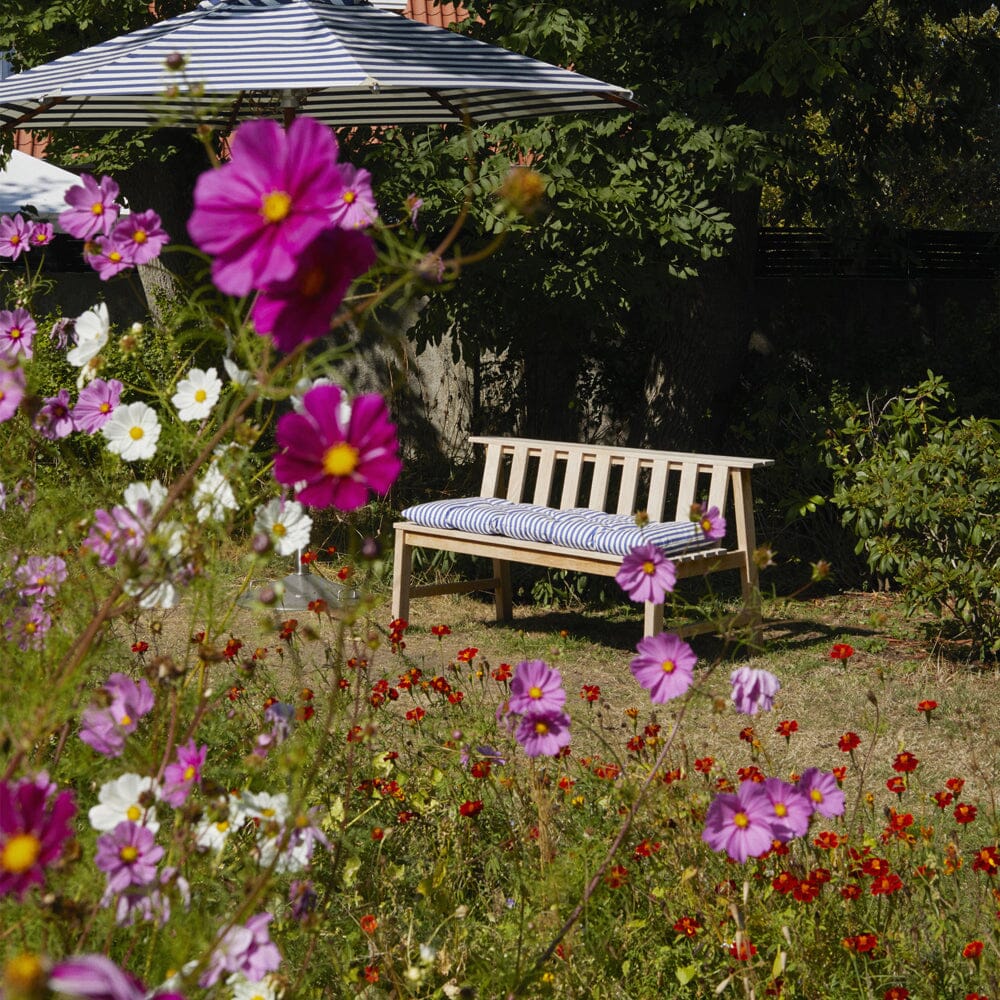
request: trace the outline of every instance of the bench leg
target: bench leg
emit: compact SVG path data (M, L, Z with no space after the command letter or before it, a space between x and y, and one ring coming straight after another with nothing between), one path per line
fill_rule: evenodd
M741 585L743 608L749 628L749 640L752 647L759 650L763 643L763 633L761 599L759 588L759 574L751 553L747 562L741 569Z
M493 566L494 575L496 579L495 596L496 618L497 622L508 622L512 620L512 593L511 588L510 565L508 561L493 559Z
M392 597L392 618L408 619L409 611L410 590L412 571L412 546L405 543L405 532L397 530L395 538Z
M662 604L650 602L646 602L644 606L644 638L657 634L663 631L664 609Z

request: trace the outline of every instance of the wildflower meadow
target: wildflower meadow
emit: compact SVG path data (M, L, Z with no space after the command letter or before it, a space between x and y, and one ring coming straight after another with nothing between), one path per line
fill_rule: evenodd
M719 613L721 639L689 641L670 631L598 653L615 674L614 704L604 678L580 673L569 632L530 642L522 629L472 631L454 619L412 625L385 615L389 538L377 517L404 468L391 397L356 391L345 376L363 325L401 297L436 294L438 278L463 264L452 234L430 247L415 227L420 193L399 207L377 205L366 170L341 161L333 132L304 117L285 128L259 120L238 127L227 158L197 180L190 249L179 247L151 210L123 211L114 179L83 175L60 219L101 279L123 281L164 254L184 254L198 280L147 323L118 329L102 301L75 317L35 314L33 303L50 281L40 262L53 227L21 216L0 219L0 254L17 263L0 308L1 533L0 992L11 1000L330 997L675 997L1000 998L1000 855L995 756L943 752L969 736L946 682L871 674L871 687L848 681L891 620L880 619L865 652L853 635L834 633L809 667L824 713L796 716L786 669L804 670L786 643L757 649ZM622 601L680 603L673 564L647 544L625 557L617 579ZM304 612L282 612L282 577L297 554L317 573L358 592L346 606L315 598ZM512 221L546 182L524 167L498 197L498 213ZM690 515L704 539L725 535L722 512L697 504Z

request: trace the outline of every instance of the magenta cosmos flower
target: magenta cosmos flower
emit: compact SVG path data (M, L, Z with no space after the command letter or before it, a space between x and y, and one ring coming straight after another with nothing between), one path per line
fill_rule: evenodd
M107 381L98 378L94 380L82 390L72 411L72 419L77 430L93 435L106 424L119 404L123 386L120 381L113 379Z
M24 308L19 307L12 310L0 310L0 360L14 361L20 355L27 359L31 359L33 355L32 341L37 330L36 322Z
M366 504L370 490L380 494L387 491L403 467L397 455L398 445L394 426L389 420L385 401L377 394L359 395L351 405L349 415L342 411L340 387L323 385L312 388L302 399L303 413L287 413L277 422L276 439L281 451L275 456L274 473L277 482L291 486L306 483L296 493L296 500L317 507L334 506L342 510L352 510Z
M328 229L319 234L304 250L298 260L295 272L286 280L269 283L258 295L251 313L257 333L269 335L280 350L289 352L299 345L329 334L331 320L341 304L352 282L371 268L376 260L374 245L366 234L338 229Z
M105 281L132 266L132 262L127 259L126 252L127 247L122 246L113 236L97 236L86 244L84 251L84 259L98 274L101 280Z
M742 863L749 857L761 855L771 848L775 833L772 822L774 815L773 807L759 784L749 781L741 784L736 794L723 793L717 796L708 807L702 839L715 851L724 851L737 862Z
M194 210L187 227L195 244L213 258L212 270L214 283L224 293L241 296L274 282L290 281L302 250L331 224L331 216L344 185L337 165L338 147L332 130L311 118L296 118L286 131L274 121L257 120L244 123L232 134L230 162L199 177L194 192Z
M110 238L129 264L137 265L146 264L157 258L171 238L163 228L159 215L153 209L144 211L131 213L120 220L110 234Z
M0 422L4 422L12 418L17 411L25 393L26 380L23 370L19 367L10 367L0 359Z
M662 703L682 695L689 689L693 681L693 669L698 659L690 646L676 635L664 633L643 638L637 645L638 656L631 661L630 670L639 684L650 692L650 700L655 703Z
M151 995L137 978L120 968L103 954L86 954L72 957L54 965L49 975L48 986L51 991L82 1000L147 1000ZM156 1000L184 1000L177 992L155 992L152 996Z
M803 772L798 783L798 788L807 798L813 811L818 814L827 818L843 815L845 808L845 796L832 773L812 767Z
M156 866L164 854L164 849L156 843L153 832L143 825L125 819L116 825L114 829L98 838L94 861L96 866L107 874L107 889L109 893L119 893L131 886L144 886L154 882L157 873Z
M560 711L565 704L566 694L562 686L561 674L557 669L549 667L543 660L531 660L518 663L510 688L509 711L522 715L533 711Z
M54 228L52 224L47 222L38 222L33 224L29 240L31 247L43 248L51 244L54 237Z
M703 502L697 509L697 515L692 518L697 521L702 532L707 539L717 540L723 538L726 532L726 520L721 514L717 506L708 507Z
M124 674L115 672L110 676L103 689L110 698L110 704L105 708L90 707L82 713L80 738L102 755L110 757L119 757L124 748L125 737L135 731L139 720L152 709L154 702L153 693L145 679L141 679L137 684Z
M31 237L35 226L18 214L12 217L6 215L0 216L0 257L5 257L16 261L22 253L31 249Z
M14 894L20 899L33 884L44 884L44 868L61 857L64 845L72 835L71 821L76 812L74 797L71 791L59 791L49 783L47 774L41 773L33 779L26 778L14 783L0 780L0 896Z
M624 558L615 579L632 601L662 604L667 593L673 591L676 581L676 574L674 566L654 544L648 544L635 547Z
M570 716L562 710L543 710L530 712L523 716L515 734L516 738L528 756L557 756L563 748L570 744Z
M177 760L165 768L161 798L175 808L183 804L189 796L191 789L201 780L201 770L205 762L208 749L206 745L198 747L192 739L186 746L177 748Z
M118 217L121 207L116 203L119 193L119 186L109 177L104 175L98 183L91 174L82 174L80 178L81 184L68 190L65 195L65 200L71 207L59 215L60 226L73 237L86 240L100 234L108 236Z
M332 215L332 220L336 226L346 229L357 229L369 226L377 220L377 206L372 191L370 173L366 170L347 164L340 164L339 170L343 185Z
M771 821L774 837L783 843L796 837L803 836L808 829L813 810L812 803L804 792L798 787L776 778L768 778L761 785L762 795L770 805L772 810Z
M770 711L776 694L780 689L780 683L774 675L765 670L744 666L732 671L730 678L732 689L732 699L737 711L742 714L753 715L761 711Z
M219 981L223 972L240 973L250 982L259 982L268 973L277 969L281 961L280 953L269 937L268 925L272 919L272 915L265 912L250 918L245 925L232 927L226 931L212 952L208 967L198 982L201 987L207 988Z
M68 390L61 388L55 396L45 398L33 422L34 428L44 437L50 440L59 440L69 435L75 429L71 412L71 401Z

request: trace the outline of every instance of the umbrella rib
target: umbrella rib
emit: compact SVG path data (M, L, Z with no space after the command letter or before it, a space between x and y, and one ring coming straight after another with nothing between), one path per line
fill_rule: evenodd
M472 117L469 113L459 108L446 98L438 90L428 88L427 93L432 98L441 106L450 112L458 121L471 121Z
M39 103L37 107L26 113L19 118L12 122L6 123L0 128L0 131L12 131L21 128L39 114L44 113L60 103L64 103L69 99L64 96L55 96Z

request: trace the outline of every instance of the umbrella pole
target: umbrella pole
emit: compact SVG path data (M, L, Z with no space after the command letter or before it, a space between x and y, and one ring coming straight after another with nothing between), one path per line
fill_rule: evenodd
M283 117L283 125L287 129L295 119L298 106L298 101L290 89L286 89L281 91L281 105Z

